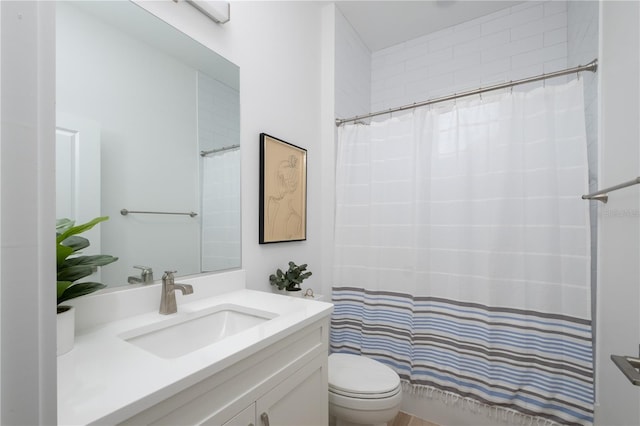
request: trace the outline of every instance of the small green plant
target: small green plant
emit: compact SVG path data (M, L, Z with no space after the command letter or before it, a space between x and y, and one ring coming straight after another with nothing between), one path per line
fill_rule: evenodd
M97 255L81 256L79 250L86 248L90 245L89 239L76 235L91 229L100 222L108 220L108 216L103 216L94 219L84 224L74 226L74 221L67 219L57 219L56 224L57 288L57 304L81 296L92 293L107 286L97 282L88 282L76 283L76 281L88 276L95 272L96 268L115 262L119 258L108 255Z
M288 262L289 268L285 273L281 269L277 269L276 273L269 276L270 284L276 286L280 290L297 291L301 290L300 284L313 273L309 271L305 272L308 264L296 265L293 261Z

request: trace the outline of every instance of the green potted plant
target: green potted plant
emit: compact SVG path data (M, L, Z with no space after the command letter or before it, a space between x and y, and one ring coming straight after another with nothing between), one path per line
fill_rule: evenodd
M300 284L307 278L312 275L312 272L306 270L308 264L296 265L293 261L289 261L289 269L285 272L278 268L275 274L269 275L270 284L277 287L278 290L283 291L288 291L293 292L301 290Z
M80 225L75 225L75 222L69 219L60 219L56 221L56 248L57 284L58 355L68 352L73 347L74 327L74 312L72 306L60 305L64 302L80 296L90 294L107 286L97 282L76 282L94 273L98 267L115 262L119 258L108 255L80 255L79 251L90 246L89 240L78 235L92 228L98 223L108 220L108 216L102 216Z

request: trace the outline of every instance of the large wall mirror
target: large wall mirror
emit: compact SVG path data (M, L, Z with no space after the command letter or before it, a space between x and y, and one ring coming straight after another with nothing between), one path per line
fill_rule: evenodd
M117 262L101 269L98 279L109 286L133 284L142 274L138 266L151 267L157 280L165 270L176 270L182 275L236 268L241 266L240 228L239 73L238 67L130 1L57 2L56 147L56 216L72 218L79 224L101 215L111 218L86 234L92 245L85 253L102 253L120 257Z

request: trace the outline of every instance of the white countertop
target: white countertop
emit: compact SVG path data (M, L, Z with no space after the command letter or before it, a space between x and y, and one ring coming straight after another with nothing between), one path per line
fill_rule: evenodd
M76 337L74 348L68 353L58 357L58 425L101 424L116 424L144 410L274 343L278 340L330 314L332 304L244 289L190 302L186 296L178 301L178 313L167 316L153 312L136 315L79 331ZM188 313L219 304L234 304L277 314L276 318L178 358L166 359L158 357L123 340L119 335L131 329L165 320L169 317L184 316Z

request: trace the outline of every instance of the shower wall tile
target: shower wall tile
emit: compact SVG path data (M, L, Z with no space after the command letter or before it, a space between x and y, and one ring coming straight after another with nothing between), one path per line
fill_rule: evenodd
M208 271L226 269L240 265L240 249L238 241L241 227L239 222L240 214L240 193L239 184L240 168L239 151L235 150L216 154L214 156L200 159L201 199L201 219L202 223L201 240L201 270ZM200 73L198 77L198 138L200 151L220 148L240 143L239 126L239 97L237 91L204 74Z
M482 35L510 28L508 29L516 29L521 26L526 25L543 17L544 15L544 5L538 2L528 2L511 8L510 13L502 17L497 18L482 24Z
M372 53L371 64L371 110L376 111L404 105L455 92L472 89L482 85L494 84L545 72L558 70L567 67L567 32L568 10L567 1L549 1L545 2L526 2L465 23ZM567 80L558 79L555 84Z

